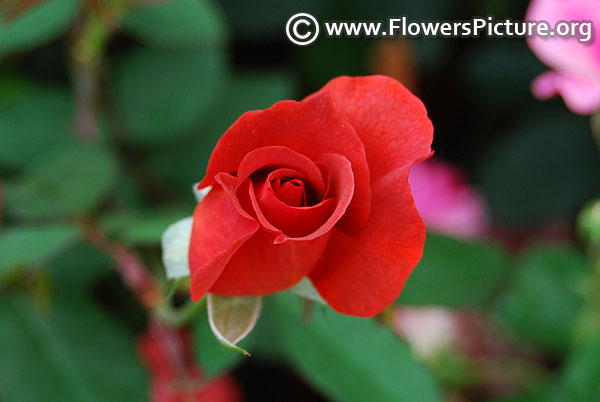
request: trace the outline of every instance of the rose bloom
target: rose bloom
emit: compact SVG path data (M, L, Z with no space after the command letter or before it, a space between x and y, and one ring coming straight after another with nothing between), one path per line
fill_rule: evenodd
M417 209L429 229L452 236L466 238L481 236L487 232L489 225L489 220L484 199L478 191L469 185L465 176L461 170L453 165L434 159L416 163L411 170L409 181Z
M528 44L536 55L554 71L544 73L536 78L532 84L532 90L535 96L542 99L546 99L558 94L562 96L567 106L574 112L580 114L590 114L600 109L600 42L595 40L597 32L594 26L592 39L587 42L580 42L578 37L565 38L557 37L544 37L532 36L527 38ZM528 8L526 20L545 20L553 27L558 21L593 21L595 26L600 23L600 2L596 0L533 0Z
M425 239L425 227L414 205L408 181L411 164L430 156L433 128L422 102L395 80L384 76L340 77L329 82L325 87L301 101L282 101L265 110L246 112L225 132L211 155L205 177L198 185L198 190L212 185L212 190L195 208L189 251L192 299L198 302L207 292L232 296L268 294L288 289L307 275L323 299L337 312L364 317L379 313L397 298L412 270L421 258Z

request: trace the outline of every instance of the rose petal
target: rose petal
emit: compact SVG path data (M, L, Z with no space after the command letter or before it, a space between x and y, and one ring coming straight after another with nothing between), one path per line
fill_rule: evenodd
M228 130L219 141L211 156L207 169L207 174L200 184L200 188L214 184L216 175L222 172L234 173L248 153L262 147L277 145L285 146L313 160L317 160L322 153L336 153L344 156L351 162L356 188L354 197L341 224L346 230L357 230L366 223L370 210L370 197L369 168L366 162L364 147L354 128L345 121L334 108L330 96L324 92L299 102L293 101L282 101L265 110L248 112L241 116Z
M333 309L341 313L364 317L372 316L379 313L397 298L412 270L421 258L425 236L425 227L415 208L408 184L408 167L402 171L396 171L381 178L373 188L372 213L367 227L356 236L334 229L326 249L317 266L309 275L319 293Z
M232 198L234 205L243 216L252 217L247 205L244 205L243 198L246 197L244 184L249 177L254 173L262 169L271 168L287 167L299 171L315 193L317 197L322 197L326 187L323 179L321 170L315 163L305 156L284 146L267 146L251 151L245 156L240 165L235 176L223 172L216 174L216 180ZM199 188L203 185L199 183ZM241 194L238 190L242 189Z
M292 169L279 169L270 173L267 177L265 183L271 190L271 191L276 198L287 205L298 207L303 207L308 206L307 203L306 188L303 180L301 179L302 175L298 172Z
M243 244L231 258L225 269L210 290L211 293L230 296L263 295L285 290L300 281L315 265L327 244L330 232L311 241L302 241L290 240L280 244L273 244L277 235L261 229Z
M360 233L353 235L334 229L327 248L317 266L310 274L316 288L330 306L342 313L366 317L379 313L399 295L406 280L421 257L425 238L425 227L415 208L408 183L409 168L412 164L430 156L433 128L422 102L395 80L383 76L357 77L339 77L329 82L321 91L331 93L336 108L348 122L353 125L364 144L371 174L371 215L366 227Z
M364 145L371 177L371 187L378 180L387 174L397 169L401 169L427 157L431 154L431 145L433 137L433 127L422 102L400 83L386 76L376 75L364 77L339 77L330 81L318 92L308 97L307 100L325 93L331 94L336 110L353 126ZM360 183L356 180L357 191Z
M243 181L253 173L261 169L272 167L287 167L292 168L300 172L305 180L310 183L317 196L322 196L325 187L321 172L312 160L301 154L285 146L267 146L252 151L247 154L242 161L238 169L237 177L239 182Z
M267 221L291 238L307 236L324 224L334 210L336 203L335 199L329 198L324 200L317 205L306 207L296 207L288 205L281 201L274 193L271 187L265 182L259 195L257 201L258 207L263 214Z
M321 162L331 173L331 184L326 199L313 207L303 208L296 208L286 205L273 197L269 198L267 193L263 193L264 199L258 200L253 190L250 196L258 220L269 230L278 231L280 235L275 238L276 245L291 239L301 241L312 240L329 232L344 215L352 199L354 192L354 180L350 163L345 157L337 154L326 154L321 156Z
M193 224L189 252L189 261L191 276L191 296L194 301L200 300L215 282L224 269L229 260L238 248L258 230L259 224L254 220L243 216L238 212L229 196L220 187L215 186L212 190L203 200L197 204L193 217Z

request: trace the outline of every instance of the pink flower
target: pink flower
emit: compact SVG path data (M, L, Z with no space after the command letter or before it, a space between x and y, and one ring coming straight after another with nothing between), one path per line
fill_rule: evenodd
M532 84L533 95L541 99L547 99L557 94L562 96L566 104L574 113L583 114L590 114L600 109L600 42L595 40L597 33L595 25L592 39L586 42L580 42L581 37L546 37L532 36L527 39L530 47L540 60L551 67L554 71L544 73L535 79ZM592 21L596 24L600 24L600 1L594 0L533 0L529 7L526 19L530 21L545 20L553 27L558 21Z
M415 164L411 169L409 180L416 207L426 225L429 229L450 235L461 237L472 237L484 234L488 226L488 218L484 201L480 194L474 189L469 186L462 172L452 165L433 159Z
M440 308L426 307L417 307L413 308L407 308L397 309L394 314L394 326L396 330L412 347L418 355L426 359L435 358L439 352L456 347L458 340L458 324L456 316L449 310Z

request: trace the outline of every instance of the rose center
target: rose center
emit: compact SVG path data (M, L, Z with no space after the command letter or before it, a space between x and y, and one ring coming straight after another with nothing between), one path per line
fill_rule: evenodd
M305 185L302 180L295 178L288 178L282 177L271 181L271 186L276 197L287 205L295 207L301 207L306 206L306 198Z

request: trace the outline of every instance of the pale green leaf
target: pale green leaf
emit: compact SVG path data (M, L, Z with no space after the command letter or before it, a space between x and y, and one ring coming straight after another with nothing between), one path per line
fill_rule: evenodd
M220 296L208 293L207 297L208 317L211 328L216 338L224 347L244 354L249 356L250 354L244 349L236 345L247 336L255 326L259 316L262 304L262 300L260 296L237 297Z
M166 270L167 278L172 279L185 277L190 275L190 270L188 258L193 221L193 217L187 217L169 226L163 234L161 239L162 245L162 259Z
M299 282L289 290L295 294L309 300L321 303L327 305L326 301L323 299L314 286L309 278L305 277Z

